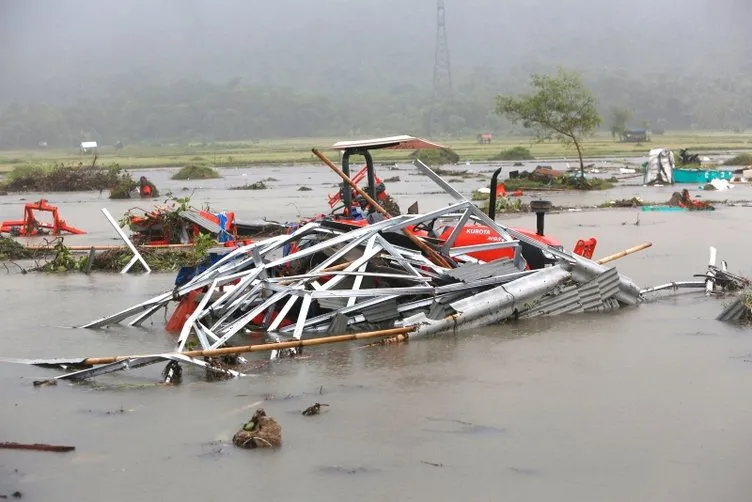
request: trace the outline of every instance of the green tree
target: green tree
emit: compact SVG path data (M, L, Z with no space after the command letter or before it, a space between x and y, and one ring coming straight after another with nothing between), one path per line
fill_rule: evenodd
M611 128L611 132L614 139L617 137L621 138L626 130L627 124L632 117L632 113L630 109L624 107L614 106L610 109Z
M532 93L516 97L501 95L497 96L496 110L498 114L506 117L514 123L522 122L523 126L534 131L537 140L541 142L554 139L564 144L573 144L577 150L580 163L580 173L584 178L584 166L581 143L584 136L591 135L601 123L601 119L596 108L596 98L584 85L578 73L559 68L554 76L537 74L531 75Z

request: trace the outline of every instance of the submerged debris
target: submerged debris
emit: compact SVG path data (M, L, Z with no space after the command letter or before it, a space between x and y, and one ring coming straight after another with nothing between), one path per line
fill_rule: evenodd
M282 442L282 431L281 427L276 420L268 416L263 408L258 408L251 419L246 423L242 427L233 437L233 443L238 447L247 449L264 448L277 448L281 446Z
M245 185L237 186L229 188L229 190L264 190L268 188L265 182L263 180L250 184L246 183Z
M680 207L692 210L713 210L715 209L712 204L706 201L701 201L696 199L692 199L687 189L683 189L682 192L674 192L668 203L669 206Z
M302 411L302 415L307 416L311 416L320 414L321 407L324 406L329 406L328 404L318 403L318 402Z

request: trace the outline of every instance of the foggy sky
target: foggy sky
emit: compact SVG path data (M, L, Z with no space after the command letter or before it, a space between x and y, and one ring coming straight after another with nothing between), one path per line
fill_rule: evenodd
M185 78L223 82L238 76L246 83L284 85L311 92L340 92L363 88L385 90L398 84L431 88L435 38L436 0L187 0L67 1L0 0L0 104L17 100L72 101L94 92L107 92L105 82L127 77L141 85L166 83ZM745 26L752 11L751 0L446 0L447 30L453 74L456 82L478 67L502 72L523 66L538 70L558 64L593 72L599 68L622 69L633 74L671 72L681 67L690 73L731 74L752 69L752 42Z

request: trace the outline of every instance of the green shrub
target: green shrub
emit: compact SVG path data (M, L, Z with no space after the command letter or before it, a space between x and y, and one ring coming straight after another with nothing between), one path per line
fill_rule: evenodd
M752 165L752 153L742 153L724 162L724 165L731 166L747 166Z
M192 163L188 164L170 178L176 180L190 180L207 179L220 178L219 173L214 169L205 165Z
M490 160L501 161L535 160L533 156L529 149L521 146L517 146L512 148L501 151L500 153L490 158Z
M411 157L417 159L430 166L453 164L457 163L460 159L458 154L450 149L447 148L443 149L429 149L417 150L411 154Z

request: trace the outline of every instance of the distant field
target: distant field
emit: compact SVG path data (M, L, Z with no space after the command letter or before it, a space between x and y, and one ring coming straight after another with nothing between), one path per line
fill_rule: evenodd
M312 163L319 162L311 153L311 148L316 146L335 160L337 153L326 149L338 139L332 138L296 138L253 142L230 142L207 145L194 143L156 147L152 146L129 145L121 150L116 150L112 147L102 147L99 152L100 166L115 162L130 169L178 166L182 166L193 161L220 167L272 164ZM640 144L614 142L610 135L602 134L585 141L585 155L589 157L604 156L644 156L650 148L665 147L673 149L687 148L696 153L706 153L752 150L752 135L709 132L677 132L654 137L650 143ZM502 150L516 146L527 146L536 158L576 157L576 151L556 143L536 143L530 138L497 138L490 144L479 144L475 138L435 140L457 151L462 160L483 161L488 160ZM76 148L66 150L54 149L15 151L0 151L0 172L12 170L14 166L27 163L91 163L92 156L80 154ZM374 158L378 161L406 161L410 151L375 151Z

